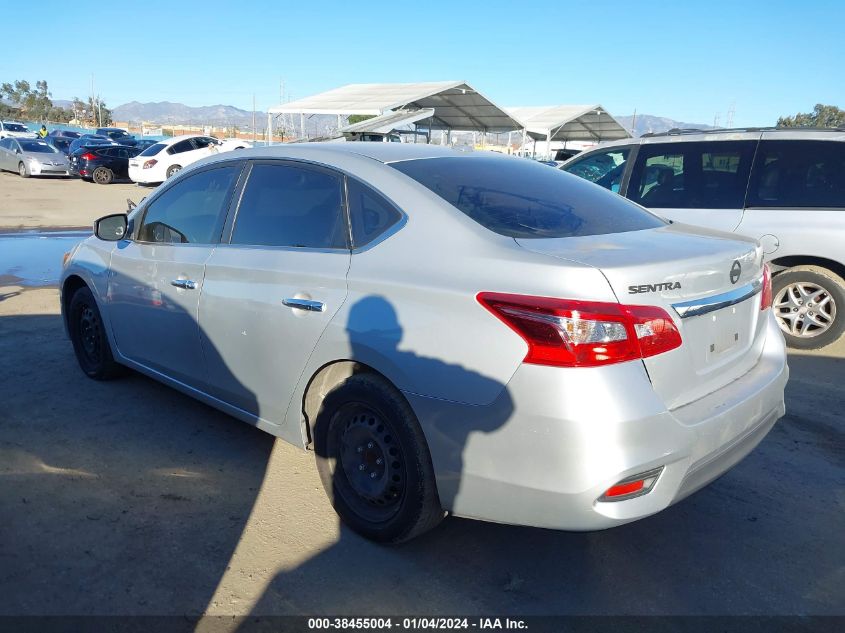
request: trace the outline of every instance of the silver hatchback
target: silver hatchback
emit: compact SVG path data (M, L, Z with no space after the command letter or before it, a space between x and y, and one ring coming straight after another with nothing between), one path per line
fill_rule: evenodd
M180 172L128 215L105 216L68 258L61 281L63 316L81 368L92 379L112 378L122 366L135 369L294 444L312 450L327 493L343 521L365 536L380 541L404 541L436 525L446 513L488 520L570 530L599 530L648 516L689 495L733 466L757 445L784 411L784 388L788 372L783 338L770 309L770 278L757 242L722 233L673 225L591 183L529 161L487 153L463 154L435 146L375 143L289 145L217 155Z
M4 170L16 172L22 177L37 176L70 176L70 167L67 157L52 145L41 139L5 138L0 141L0 170Z

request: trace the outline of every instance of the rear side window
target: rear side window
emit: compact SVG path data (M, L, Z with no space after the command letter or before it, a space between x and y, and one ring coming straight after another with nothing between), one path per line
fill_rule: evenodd
M401 213L381 196L361 183L350 178L347 182L349 212L352 230L353 243L355 248L359 248L373 241L401 219Z
M143 151L140 155L145 157L152 156L157 154L166 147L165 144L157 143L150 146Z
M628 188L627 194L629 198L647 207L660 208L738 209L744 206L750 168L756 141L714 141L710 142L681 142L661 144L646 144L641 146Z
M256 164L252 168L241 199L231 239L232 244L284 247L315 248L347 248L347 226L342 206L341 181L339 176L315 169L285 164Z
M748 207L845 207L845 143L833 141L808 141L787 140L783 141L762 141L756 157L749 189Z
M563 167L563 170L592 182L618 193L625 167L631 148L625 148L601 152L595 152Z
M175 144L168 149L168 153L172 155L194 150L195 148L190 139L187 139L182 141Z
M471 156L402 161L390 165L423 185L481 225L497 234L517 238L553 238L594 235L640 230L663 226L664 221L632 204L627 200L559 170L525 159L475 155Z
M206 170L186 177L171 186L150 203L138 232L138 241L172 244L176 243L213 244L218 242L225 214L233 189L241 170L241 165L229 165L219 168Z

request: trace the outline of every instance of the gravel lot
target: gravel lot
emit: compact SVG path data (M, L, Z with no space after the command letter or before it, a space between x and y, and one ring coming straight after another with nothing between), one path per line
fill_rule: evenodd
M107 384L90 381L80 373L62 328L55 288L0 287L0 615L66 614L420 614L845 614L845 539L843 533L845 458L842 411L845 404L845 343L814 353L791 356L786 416L748 458L713 485L655 517L601 533L565 533L450 519L435 531L404 547L375 546L339 526L319 483L311 456L137 374ZM125 208L124 197L149 193L132 185L99 186L78 181L47 182L1 174L0 226L87 226L99 215Z

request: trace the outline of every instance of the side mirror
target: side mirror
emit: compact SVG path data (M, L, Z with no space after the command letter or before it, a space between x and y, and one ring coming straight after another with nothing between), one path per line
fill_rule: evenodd
M15 151L16 154L20 154L22 153L21 150L16 148Z
M94 226L94 233L97 238L106 241L118 241L124 238L127 233L128 222L127 215L122 213L105 216L95 221Z

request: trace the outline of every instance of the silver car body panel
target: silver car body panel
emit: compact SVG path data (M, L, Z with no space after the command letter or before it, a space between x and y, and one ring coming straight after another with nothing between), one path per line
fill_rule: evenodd
M369 184L407 215L382 240L353 252L228 246L146 245L124 240L113 245L90 237L75 250L61 280L78 277L93 289L117 360L296 445L307 446L309 436L304 409L306 391L317 373L333 363L355 361L381 373L402 391L418 417L430 449L443 508L463 516L565 529L600 529L655 513L717 476L753 448L783 411L783 390L788 373L782 336L769 311L760 311L758 295L707 314L681 320L671 305L720 296L734 287L728 277L733 261L743 262L737 288L754 282L761 273L762 253L751 240L677 226L621 234L551 240L516 240L487 231L443 200L383 162L457 155L443 147L372 143L267 147L241 152L237 158L301 160L326 166ZM477 302L476 295L482 291L664 306L677 325L685 342L680 348L651 358L592 368L563 368L523 364L527 343ZM624 478L660 466L665 467L652 493L622 502L596 502L605 489ZM656 284L679 279L682 289L628 294L627 285ZM720 357L705 351L725 333L741 335ZM132 340L142 320L162 334L159 340ZM223 155L203 160L173 178L174 183L206 165L234 158ZM289 299L320 302L324 310L304 310L284 304ZM178 278L196 282L193 290L171 285ZM157 192L132 213L137 219Z

